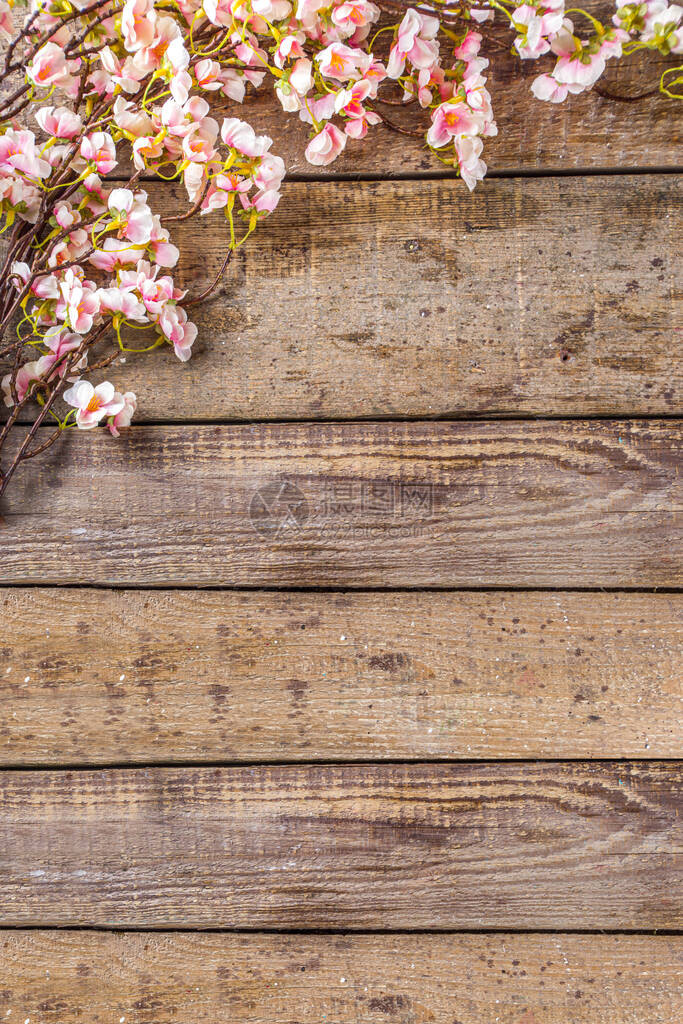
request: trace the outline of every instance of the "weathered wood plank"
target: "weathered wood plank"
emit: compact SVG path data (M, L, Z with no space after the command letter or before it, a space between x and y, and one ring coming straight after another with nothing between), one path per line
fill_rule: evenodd
M431 759L444 758L677 757L683 748L680 708L683 673L683 600L675 595L543 593L244 593L112 592L29 589L1 593L2 635L0 642L0 765L202 761Z
M363 1024L496 1021L505 1024L668 1024L683 1014L681 940L664 936L490 935L343 935L293 936L261 935L119 934L49 931L0 933L0 1016L66 1024L96 1024L124 1019L126 1024L277 1024L281 1022Z
M485 765L304 766L0 773L0 925L163 927L386 929L672 929L683 924L680 878L680 768L668 763L539 764L518 763Z
M500 423L363 423L233 426L136 427L116 442L105 432L71 432L49 456L27 464L0 506L3 516L1 582L248 586L433 587L673 587L681 583L680 423L675 421L504 422Z
M141 356L130 355L107 375L140 396L139 419L248 420L520 415L651 415L675 413L681 406L683 371L674 356L676 331L683 323L683 285L677 240L681 230L681 181L672 176L491 181L470 197L453 181L303 184L286 186L281 206L237 258L217 296L194 311L200 330L193 358L182 366L169 348ZM194 295L206 290L225 257L219 220L181 225L175 233L183 255L179 277ZM171 210L173 187L160 205ZM140 347L138 331L130 344Z

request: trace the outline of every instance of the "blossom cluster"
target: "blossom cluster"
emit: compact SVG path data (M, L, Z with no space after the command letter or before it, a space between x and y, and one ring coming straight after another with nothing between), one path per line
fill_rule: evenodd
M72 425L86 429L106 420L113 434L130 422L138 400L105 382L94 385L83 378L109 365L121 351L146 351L168 343L182 362L189 358L198 331L186 311L196 299L177 286L171 273L180 257L166 225L197 215L219 214L224 218L226 260L277 207L286 168L267 135L259 135L234 109L268 81L284 111L298 118L309 135L304 155L313 166L327 165L382 123L394 128L386 106L414 106L425 122L419 132L427 148L472 188L485 176L484 143L498 132L487 84L488 45L500 47L502 31L521 60L548 58L548 68L531 85L535 97L557 103L594 85L610 60L641 48L676 55L683 49L683 8L660 0L618 5L608 25L572 7L586 31L576 30L562 0L434 0L412 7L393 0L30 0L22 24L10 0L0 0L0 37L6 41L0 109L0 226L10 235L0 280L0 335L11 331L11 340L0 343L0 358L9 364L0 384L10 415L0 434L0 447L20 412L37 403L36 425L52 419L58 432ZM161 217L141 183L148 178L181 182L188 207L183 213ZM129 342L135 331L149 332L140 345ZM59 399L71 410L60 415ZM8 477L0 471L0 493ZM34 454L29 443L20 458Z

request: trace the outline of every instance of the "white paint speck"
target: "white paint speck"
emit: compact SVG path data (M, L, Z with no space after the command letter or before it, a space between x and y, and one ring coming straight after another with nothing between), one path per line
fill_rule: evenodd
M341 977L340 979L340 983L343 984L346 982L346 978L345 977Z
M342 641L342 642L346 640L346 636L345 635L341 635L340 637L340 641Z
M121 682L125 680L125 674L121 674L119 678L120 683Z
M26 676L24 680L25 683L28 683L30 680L30 676Z

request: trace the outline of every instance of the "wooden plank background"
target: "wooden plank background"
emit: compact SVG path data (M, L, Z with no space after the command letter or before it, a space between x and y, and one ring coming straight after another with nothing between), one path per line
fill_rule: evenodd
M105 432L74 432L62 440L60 457L27 464L5 506L1 582L88 583L92 584L359 587L555 586L560 587L679 586L681 581L681 537L680 426L673 421L302 424L239 426L134 427L116 442Z
M0 1017L29 1016L30 1021L58 1019L61 1024L96 1024L124 1019L125 1024L268 1024L295 1019L300 1024L347 1021L369 1024L421 1024L432 1021L493 1022L516 1024L668 1024L681 1017L683 968L678 941L666 936L583 936L560 934L333 936L112 934L93 932L9 932L0 948L0 970L5 969L7 989L0 992Z
M242 109L289 165L282 205L237 257L217 295L199 309L196 356L181 366L170 351L116 361L110 376L140 393L139 423L122 438L75 435L17 477L0 509L0 1020L32 1024L426 1024L669 1024L683 1015L681 944L681 410L680 112L666 97L618 103L591 92L558 106L534 102L528 88L538 69L503 55L490 79L500 134L485 145L492 176L471 195L415 141L382 128L326 169L304 163L305 128L264 94ZM182 225L179 278L195 294L218 268L224 242L216 220ZM638 57L606 74L606 89L632 97L652 84ZM149 185L156 207L178 206L177 186Z
M306 766L9 772L0 774L0 907L6 925L260 929L596 929L680 929L682 922L681 877L680 768L668 762L515 764Z
M662 758L678 756L683 660L683 604L679 595L630 593L318 593L59 590L38 588L7 590L0 594L6 646L0 648L0 765L215 761L281 761L597 757ZM188 638L187 616L190 605L193 627Z
M216 296L193 311L200 330L191 361L181 365L170 348L139 356L128 353L110 371L111 379L140 397L139 420L245 420L505 416L668 415L676 412L683 376L679 362L671 360L672 327L683 324L683 275L677 253L682 190L679 177L642 175L485 181L471 196L458 181L411 182L402 181L285 184L283 203L240 252ZM182 252L178 278L191 294L203 293L220 269L226 244L221 223L202 220L179 225L174 233ZM150 188L159 208L174 209L184 200L179 186ZM140 332L130 332L130 346L141 346Z

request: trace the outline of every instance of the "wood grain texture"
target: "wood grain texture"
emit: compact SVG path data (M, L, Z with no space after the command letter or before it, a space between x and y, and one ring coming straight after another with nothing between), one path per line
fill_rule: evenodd
M562 421L507 423L362 423L231 426L134 427L116 441L106 432L72 432L61 440L58 454L26 465L0 506L3 516L1 582L162 585L400 587L635 587L674 586L681 584L680 423L675 421Z
M279 767L0 772L0 926L202 927L300 929L595 929L634 930L673 929L683 924L680 858L680 768L667 762L575 764L512 763L504 765L283 766Z
M279 208L239 255L215 298L193 311L200 330L192 360L181 365L170 348L139 356L129 354L107 374L140 397L138 420L250 420L523 415L651 415L676 413L682 409L683 369L672 356L683 321L683 277L677 253L682 224L680 179L672 176L491 180L471 195L454 181L303 184L287 185ZM178 277L194 296L204 291L220 269L226 247L218 219L180 225L174 234L183 254ZM154 193L160 209L171 210L175 188ZM139 331L129 343L140 348Z
M669 1024L683 1015L681 939L657 936L497 935L347 935L289 936L263 935L117 934L49 931L0 933L0 1016L63 1024L109 1024L124 1018L125 1024L307 1024L421 1024L456 1021L460 1024Z
M678 757L683 749L680 721L683 671L683 599L675 595L543 593L282 593L90 591L29 589L0 593L3 638L0 644L0 765L201 761L353 760L457 758Z

